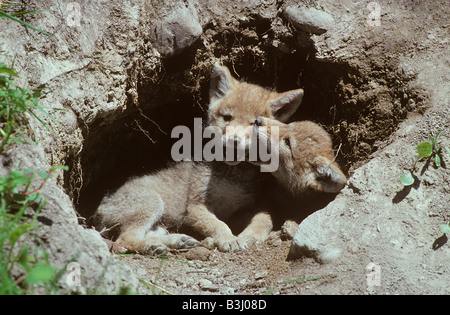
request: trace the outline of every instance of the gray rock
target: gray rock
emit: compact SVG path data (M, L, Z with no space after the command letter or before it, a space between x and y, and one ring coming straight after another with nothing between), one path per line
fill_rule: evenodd
M39 213L38 220L41 224L37 226L33 235L36 239L40 239L38 249L49 254L49 262L52 267L64 272L58 282L62 293L76 292L83 294L90 292L101 294L111 294L119 292L123 288L128 288L132 292L136 292L138 285L138 280L129 267L121 264L116 257L111 256L107 246L97 231L83 228L77 221L76 213L69 198L57 184L57 177L63 175L58 171L50 177L40 191L46 203ZM20 149L8 151L7 155L24 169L32 169L47 170L51 167L45 163L44 150L39 144L21 144ZM31 240L26 245L30 248L30 252L37 251L33 248L34 244ZM70 281L75 275L79 276L79 282ZM8 169L3 169L1 173L8 173Z
M302 8L294 6L287 6L282 15L293 24L296 29L302 30L306 32L314 34L319 35L324 33L332 27L333 27L335 23L333 17L327 13L314 8Z
M319 211L305 219L299 226L294 235L287 259L290 260L306 257L313 257L317 262L324 263L329 263L338 259L341 253L341 249L329 245L327 238L324 239L322 229L324 228L321 223L323 222L323 214Z
M183 4L182 4L176 8L166 17L161 20L156 27L156 47L162 57L169 57L178 54L196 42L203 32L202 27L197 18L192 11Z
M254 276L255 280L258 280L263 279L268 275L268 271L266 270L262 271L254 271Z
M272 243L272 246L277 247L282 245L282 240L280 239L276 240Z
M206 279L200 279L199 281L199 285L202 290L207 291L215 292L219 290L219 286L218 285L211 282L210 280Z

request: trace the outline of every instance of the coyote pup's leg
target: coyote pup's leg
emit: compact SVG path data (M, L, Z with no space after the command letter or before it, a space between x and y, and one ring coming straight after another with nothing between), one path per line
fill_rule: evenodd
M266 212L258 212L252 219L249 225L239 234L238 238L241 245L247 247L253 244L262 242L266 241L273 227L272 219L270 215Z
M188 206L187 223L205 236L213 239L215 245L220 251L229 252L233 252L247 248L242 244L240 243L240 239L232 234L232 232L228 226L207 209L205 205L199 204L193 204Z
M115 194L105 199L99 207L99 212L103 220L103 225L110 226L120 223L120 233L117 242L129 250L145 254L160 254L169 249L177 249L195 247L198 243L195 239L183 234L169 234L161 227L157 225L164 213L164 203L160 195L153 191L144 191L134 192L133 198L127 198L127 194L122 195L125 190L120 190Z
M128 229L122 233L117 242L129 249L145 254L154 255L159 255L171 249L184 249L196 247L198 244L197 240L184 234L170 234L159 226L157 229L150 231L142 239L139 235L140 231L137 229Z

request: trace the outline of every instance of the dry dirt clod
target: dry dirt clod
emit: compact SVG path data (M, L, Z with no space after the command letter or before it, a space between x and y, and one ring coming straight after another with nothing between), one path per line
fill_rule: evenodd
M186 259L191 260L209 261L211 255L211 251L208 249L204 247L195 247L197 248L190 249L186 254Z

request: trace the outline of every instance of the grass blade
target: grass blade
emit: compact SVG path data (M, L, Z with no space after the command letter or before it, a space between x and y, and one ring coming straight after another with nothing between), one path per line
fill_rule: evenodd
M2 10L0 10L0 16L2 16L6 17L23 25L30 28L47 36L54 37L56 37L55 36L39 29L19 19L14 16L7 13Z

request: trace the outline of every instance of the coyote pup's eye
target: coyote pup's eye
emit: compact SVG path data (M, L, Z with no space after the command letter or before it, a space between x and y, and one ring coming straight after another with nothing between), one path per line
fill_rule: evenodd
M233 117L230 115L223 115L222 117L224 121L228 122L232 120Z
M284 138L283 140L286 145L290 148L291 148L291 146L290 139L288 138Z

